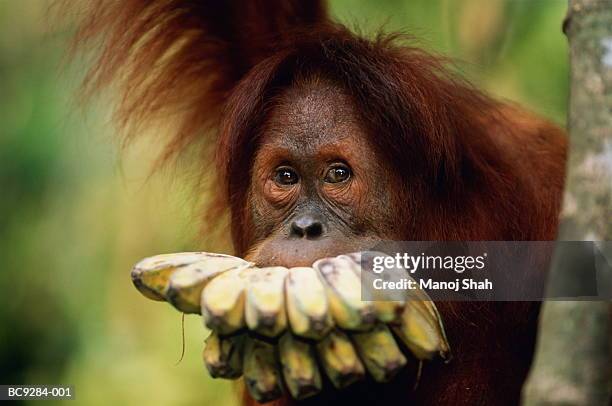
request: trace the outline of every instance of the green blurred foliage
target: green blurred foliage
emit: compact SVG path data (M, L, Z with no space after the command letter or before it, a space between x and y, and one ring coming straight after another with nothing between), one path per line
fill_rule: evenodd
M200 353L205 333L197 316L185 317L186 358L175 366L181 351L180 315L164 304L156 304L141 298L129 281L129 268L141 257L159 253L200 248L228 252L227 239L199 238L198 193L194 193L197 174L172 168L148 178L157 147L156 142L142 142L122 153L117 146L107 104L103 98L85 112L75 93L85 68L80 63L63 64L71 26L52 26L48 21L49 2L41 0L0 0L0 251L0 384L73 384L79 404L237 404L238 396L233 383L211 379L203 369ZM567 46L560 29L566 2L559 0L386 0L332 0L331 12L341 21L367 34L381 29L405 31L417 37L422 47L457 58L459 69L473 82L500 97L516 101L563 125L568 89Z

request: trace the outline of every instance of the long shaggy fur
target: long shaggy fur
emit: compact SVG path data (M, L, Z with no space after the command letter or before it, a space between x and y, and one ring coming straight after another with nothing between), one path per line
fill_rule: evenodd
M169 121L179 124L170 134L161 160L166 160L185 148L198 143L216 147L215 159L206 158L201 165L208 170L213 165L222 186L218 208L230 208L233 244L239 256L251 245L249 215L245 212L250 168L259 144L261 128L279 93L300 78L315 76L335 83L352 95L377 150L376 159L387 159L397 171L399 197L406 202L405 213L396 213L399 219L412 219L405 231L405 240L554 240L562 187L566 142L561 129L514 106L490 98L446 69L446 60L411 46L405 37L384 34L373 39L364 39L328 19L321 1L314 0L104 0L89 3L77 39L77 46L95 48L97 57L84 85L90 94L114 83L119 91L117 119L129 141L145 127ZM410 370L387 386L358 385L342 393L330 392L312 400L312 404L372 404L413 402L417 404L516 404L531 359L538 308L536 304L477 303L443 304L439 304L458 359L449 366L428 365L417 391L413 392ZM276 403L291 404L289 398Z
M276 0L239 0L231 1L209 0L101 0L93 2L84 2L83 18L76 36L75 47L80 48L94 48L96 56L85 82L86 93L92 94L112 84L118 89L120 99L116 109L116 119L128 139L138 134L143 128L165 120L177 121L180 125L169 137L163 160L172 156L216 127L228 96L238 81L256 64L271 54L277 44L282 43L292 27L308 27L325 18L325 13L320 1Z

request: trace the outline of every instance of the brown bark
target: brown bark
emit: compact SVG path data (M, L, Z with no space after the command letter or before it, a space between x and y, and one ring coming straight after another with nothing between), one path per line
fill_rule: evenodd
M612 240L612 0L570 0L568 14L563 27L570 43L571 83L569 112L570 152L568 161L566 187L559 240L599 241ZM610 303L603 301L548 301L542 307L538 343L533 367L523 391L523 405L606 405L610 403L611 336ZM563 279L564 274L555 273L553 268L551 275ZM551 279L548 286L559 282Z

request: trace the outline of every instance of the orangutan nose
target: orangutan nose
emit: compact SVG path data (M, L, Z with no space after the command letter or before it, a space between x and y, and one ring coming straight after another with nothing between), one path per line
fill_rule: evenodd
M306 215L301 215L294 219L290 227L290 236L293 237L310 239L312 240L317 239L323 236L324 230L323 222L317 217L313 215L309 214L304 214Z

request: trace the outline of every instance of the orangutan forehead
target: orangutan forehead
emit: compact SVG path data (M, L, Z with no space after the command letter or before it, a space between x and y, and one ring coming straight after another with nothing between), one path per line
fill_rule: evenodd
M315 79L298 83L280 93L276 104L269 113L263 132L263 144L303 153L313 152L327 145L331 146L362 138L365 132L359 116L357 108L351 96L342 88L329 82Z

